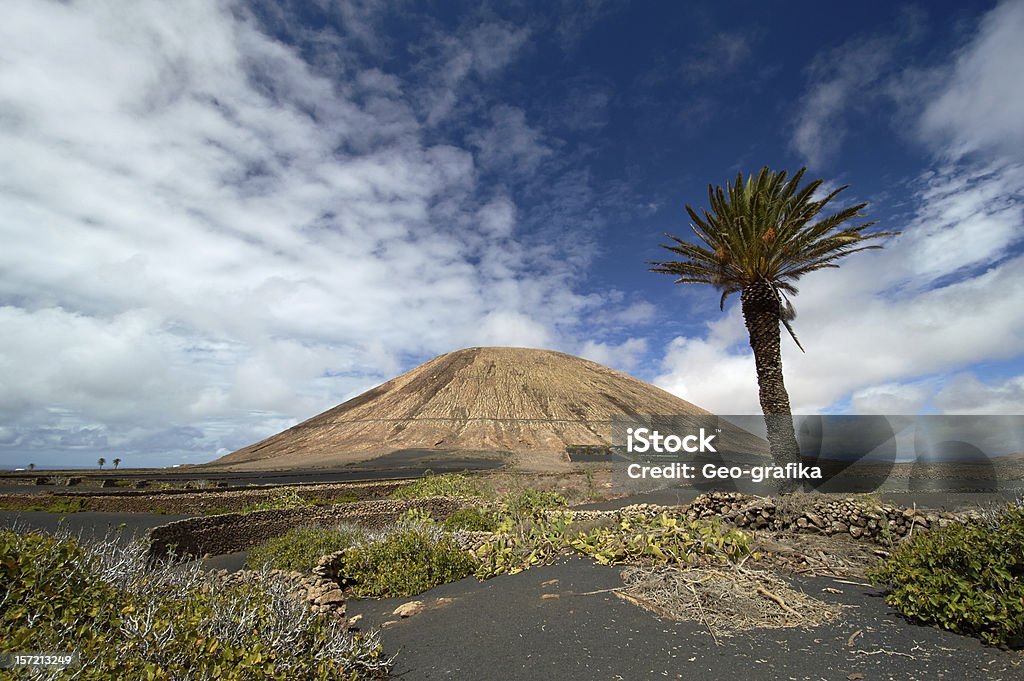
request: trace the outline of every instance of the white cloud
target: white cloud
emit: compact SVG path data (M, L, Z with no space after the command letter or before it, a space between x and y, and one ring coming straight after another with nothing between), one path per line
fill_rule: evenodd
M965 372L954 376L946 382L935 398L936 405L945 413L977 415L1021 415L1024 402L1024 375L1013 376L1005 379L988 382L981 381L972 372Z
M490 235L501 238L510 236L514 230L516 218L516 206L507 196L499 196L481 207L477 214L481 227Z
M941 90L927 105L920 119L919 130L924 139L943 154L955 158L976 152L1007 156L1018 161L1024 160L1024 89L1019 85L1024 64L1024 1L1010 0L1001 3L983 18L976 33L959 55L951 72L941 79Z
M426 111L426 123L431 126L447 121L469 102L470 107L476 98L472 85L475 79L483 81L493 78L516 59L527 43L530 33L528 28L484 21L456 34L439 37L437 44L437 54L426 55L421 61L422 78L429 84L418 92L419 105Z
M630 305L615 315L615 320L627 325L637 325L650 323L657 317L657 309L652 303L641 301Z
M694 83L727 74L733 71L751 56L751 37L740 32L731 32L725 31L713 35L697 48L694 52L681 66L682 75L687 81Z
M653 380L654 384L698 406L719 414L755 414L760 412L754 364L752 355L727 352L727 345L711 340L677 337L670 342L663 361L664 372ZM790 385L791 395L794 388Z
M591 340L584 342L577 354L582 357L598 363L613 367L626 372L631 371L648 349L648 344L645 338L629 338L618 344L604 343Z
M476 71L484 76L491 76L505 67L512 62L528 39L531 31L526 27L515 28L509 25L493 23L482 23L471 31L468 41L473 58L473 65Z
M542 133L536 128L530 126L526 120L525 112L518 108L502 104L492 108L490 112L490 126L486 129L478 132L470 137L470 141L479 151L480 164L487 170L499 170L525 175L533 173L544 159L552 154L551 149L544 143Z
M873 103L872 90L891 70L900 45L916 38L921 32L923 19L916 11L908 10L900 15L899 27L895 32L868 36L859 36L840 46L818 56L808 68L809 86L799 103L790 144L809 166L818 167L831 160L840 149L846 134L847 118L851 111L861 110Z
M553 340L548 329L524 313L499 311L490 313L482 319L479 330L469 336L477 340L473 345L502 345L519 347L542 348L550 346Z
M855 414L906 415L912 415L920 413L928 401L934 394L934 386L917 382L913 383L888 383L870 386L856 391L852 394L850 401L850 411Z
M42 3L23 0L7 4L0 33L5 55L0 64L0 297L0 355L5 440L58 448L61 433L98 432L120 447L153 447L161 437L207 459L220 447L236 448L392 376L408 360L476 343L563 347L583 316L606 301L573 292L572 275L581 262L559 263L547 244L514 240L519 210L510 197L481 188L473 153L436 138L423 142L422 86L348 59L341 74L327 73L330 58L314 67L258 29L256 22L215 2ZM488 162L534 168L546 154L541 131L527 125L521 110L495 107L492 130L511 132L513 143L502 148L484 132L477 152ZM512 61L529 34L521 30L483 24L461 39L475 74L488 75ZM343 18L368 40L375 26L371 5L353 7ZM462 86L435 82L437 95Z

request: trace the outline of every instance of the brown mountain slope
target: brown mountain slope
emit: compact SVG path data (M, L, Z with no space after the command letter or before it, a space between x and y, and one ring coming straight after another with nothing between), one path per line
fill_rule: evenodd
M442 355L323 413L271 437L227 455L214 463L234 468L255 469L332 466L363 460L401 449L423 449L514 452L520 455L562 455L566 444L610 444L610 420L621 415L666 414L694 415L710 413L659 388L597 363L554 351L518 348L486 347L465 349Z

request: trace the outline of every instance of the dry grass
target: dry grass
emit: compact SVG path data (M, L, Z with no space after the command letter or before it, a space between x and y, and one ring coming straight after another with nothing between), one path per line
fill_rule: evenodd
M792 588L782 579L769 571L749 569L739 565L727 568L630 568L621 573L626 586L616 591L617 596L668 619L702 622L715 640L751 629L764 628L813 627L837 618L841 614L842 606L822 602Z

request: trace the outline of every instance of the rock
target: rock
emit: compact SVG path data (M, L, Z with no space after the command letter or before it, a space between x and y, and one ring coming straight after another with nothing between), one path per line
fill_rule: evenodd
M344 595L340 588L335 587L319 596L315 601L315 605L336 605L344 602Z
M424 604L420 601L411 601L398 606L393 612L393 614L402 618L407 618L418 614L424 610Z
M852 537L856 538L860 538L865 533L862 527L855 525L850 527L849 531Z
M807 513L806 516L807 520L815 526L823 530L826 527L825 523L820 516L814 513Z

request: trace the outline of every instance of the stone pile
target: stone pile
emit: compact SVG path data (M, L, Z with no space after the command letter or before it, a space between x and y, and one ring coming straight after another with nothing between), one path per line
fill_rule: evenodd
M856 539L872 540L878 543L890 543L916 532L942 526L965 519L968 515L886 505L854 497L841 498L811 494L775 499L734 492L709 492L699 496L688 506L665 506L650 504L637 504L610 511L582 510L571 511L574 522L583 522L641 516L650 518L665 514L689 519L714 518L743 529L815 533L829 536L847 534ZM565 511L549 511L557 514Z
M921 530L926 530L962 520L965 516L947 512L928 511L886 505L851 497L838 499L821 495L809 495L805 497L762 498L738 493L713 492L699 496L687 509L688 519L715 517L741 528L757 530L808 532L829 535L847 534L856 539L867 539L882 543L889 543Z
M343 592L336 581L316 573L306 573L274 569L268 573L271 579L289 582L291 596L300 600L315 613L321 613L343 618L346 613L346 605ZM242 570L235 572L222 570L217 573L223 584L228 585L248 584L258 579L260 574L250 570Z

